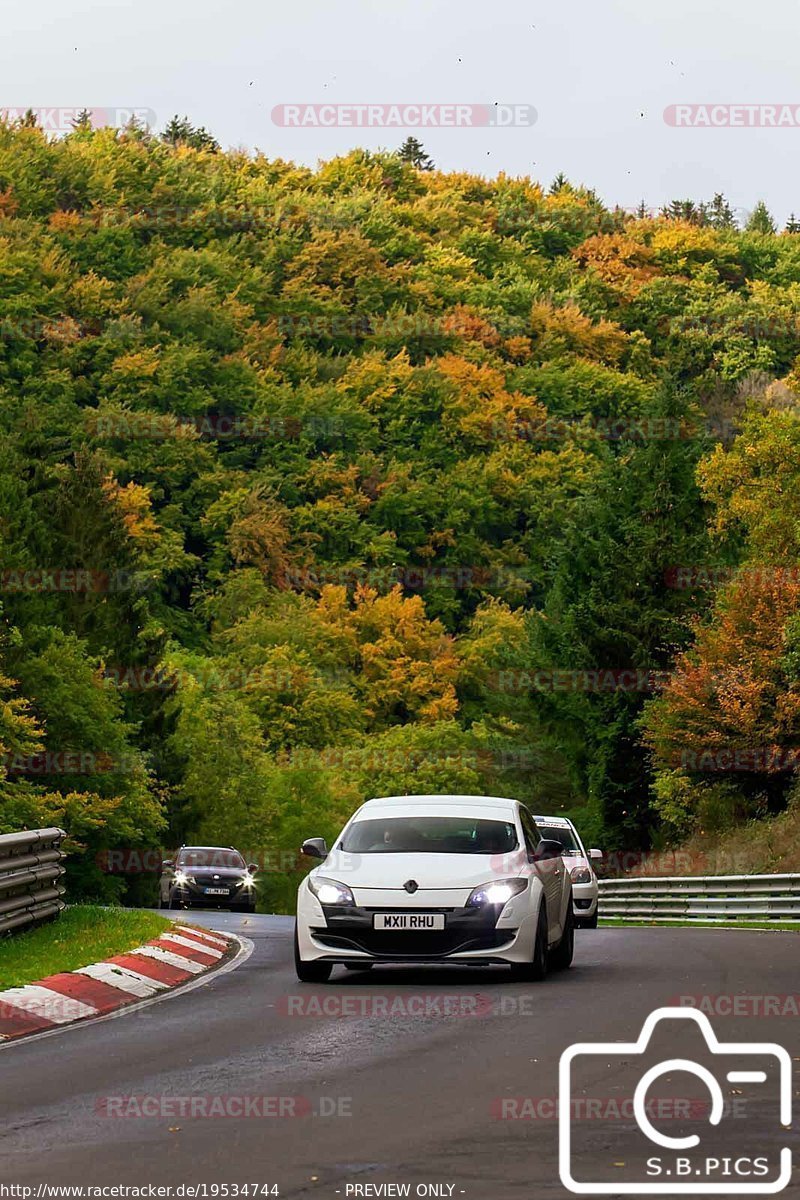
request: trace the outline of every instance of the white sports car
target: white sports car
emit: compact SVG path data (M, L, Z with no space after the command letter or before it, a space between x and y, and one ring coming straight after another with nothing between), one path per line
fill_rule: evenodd
M575 925L584 928L598 928L598 904L599 892L598 881L592 862L603 858L602 850L592 848L587 852L575 827L569 819L561 817L536 816L535 820L545 838L559 840L562 844L562 853L572 881Z
M376 963L427 963L508 964L515 978L541 980L549 967L566 968L572 962L574 933L571 881L559 841L544 839L528 809L516 800L491 797L425 795L389 797L367 801L350 819L329 852L322 838L307 839L302 852L324 860L299 885L294 957L300 981L325 982L335 964L362 970Z

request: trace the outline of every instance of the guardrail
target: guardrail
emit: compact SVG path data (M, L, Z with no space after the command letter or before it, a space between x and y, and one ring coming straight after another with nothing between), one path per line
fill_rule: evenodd
M64 871L62 861L65 856L60 846L67 833L61 829L54 827L5 835L0 835L0 935L14 932L59 914L64 907L63 895L65 890L61 882Z
M771 920L800 923L800 874L734 876L628 878L599 881L600 891L599 916L634 920L757 921Z

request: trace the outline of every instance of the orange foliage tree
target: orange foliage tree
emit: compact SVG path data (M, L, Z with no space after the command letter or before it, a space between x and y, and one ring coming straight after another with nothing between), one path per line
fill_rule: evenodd
M662 694L648 705L645 721L646 739L659 766L700 774L741 771L761 775L784 773L794 762L793 752L800 748L800 683L788 655L787 624L800 608L800 584L794 576L766 568L744 568L719 595L712 621L699 630L695 647L679 658L674 673Z

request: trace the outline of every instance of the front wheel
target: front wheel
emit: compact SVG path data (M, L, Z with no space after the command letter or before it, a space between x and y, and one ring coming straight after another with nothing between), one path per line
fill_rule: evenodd
M580 928L593 929L598 929L598 910L596 909L594 914L589 918L579 920L578 925Z
M332 969L332 965L324 962L307 962L301 959L297 929L295 924L294 943L294 954L296 975L301 982L310 983L323 983L329 979Z
M182 905L180 901L177 897L175 893L170 894L170 895L167 907L171 910L174 910L182 908Z
M531 963L511 964L512 977L515 981L538 982L546 979L548 963L548 944L547 921L544 909L544 899L540 908L536 934Z
M558 945L551 953L550 960L555 970L563 970L569 968L573 960L574 948L574 919L571 899L567 911L562 937Z

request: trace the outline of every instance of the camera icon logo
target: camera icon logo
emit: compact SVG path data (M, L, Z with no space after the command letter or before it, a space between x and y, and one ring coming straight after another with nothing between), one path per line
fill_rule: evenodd
M769 1119L777 1113L779 1125L787 1129L791 1124L791 1058L785 1048L775 1043L720 1043L707 1016L695 1009L664 1007L648 1015L636 1042L581 1043L570 1046L561 1056L559 1070L559 1166L561 1182L572 1193L588 1195L753 1195L776 1194L790 1183L792 1171L791 1148L775 1144L784 1140L778 1129L756 1153L748 1153L744 1135L763 1123L751 1118L734 1126L732 1098ZM602 1071L612 1071L612 1086L618 1094L629 1082L633 1088L631 1109L635 1124L618 1127L612 1136L593 1136L582 1143L576 1135L575 1097L586 1092L580 1085L583 1075L594 1083ZM673 1096L669 1115L683 1117L683 1128L673 1136L663 1130L653 1118L654 1098L648 1094L657 1082L673 1090L688 1077L695 1093L699 1091L704 1099L685 1101L683 1110ZM651 1042L672 1047L677 1034L679 1041L702 1041L701 1052L694 1058L669 1054L642 1071L654 1051ZM664 1101L654 1107L663 1115Z

